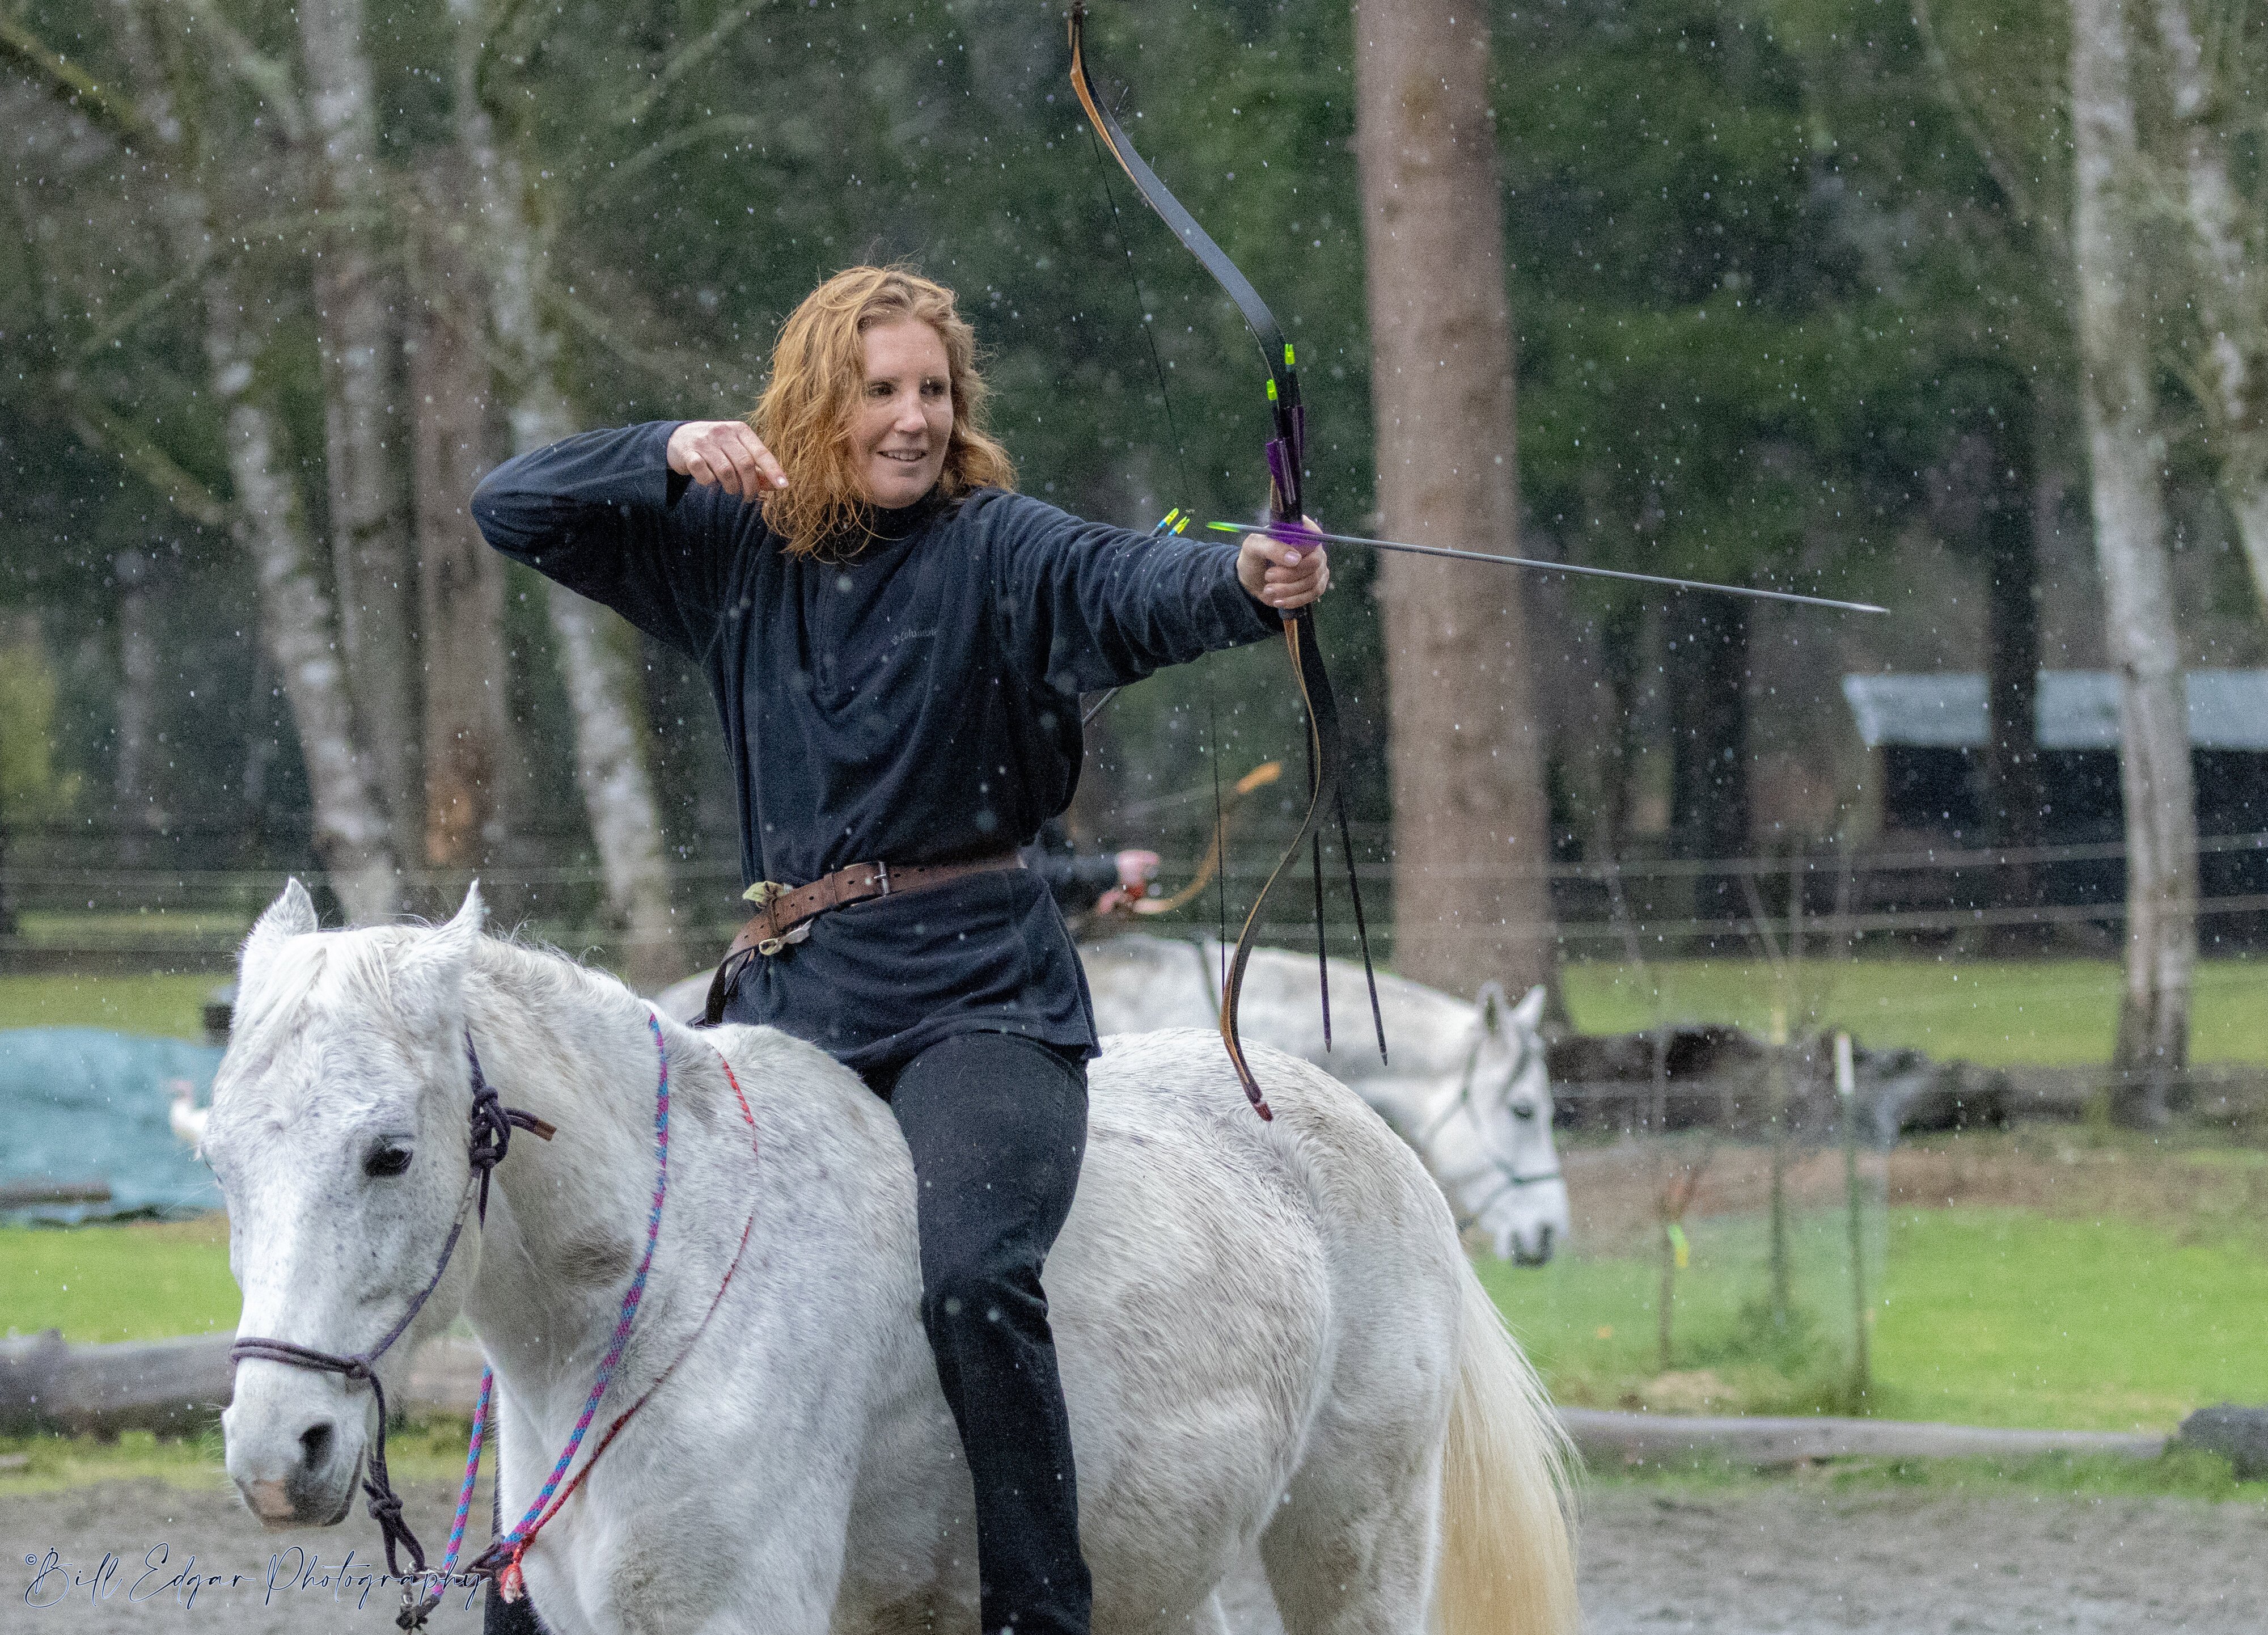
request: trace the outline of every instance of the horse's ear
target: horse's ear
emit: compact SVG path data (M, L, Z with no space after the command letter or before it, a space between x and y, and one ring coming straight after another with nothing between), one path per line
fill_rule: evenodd
M1547 989L1542 984L1534 985L1512 1013L1512 1020L1521 1030L1531 1033L1536 1031L1543 1017L1547 998Z
M1503 1030L1507 1002L1506 992L1498 983L1491 980L1483 984L1476 997L1480 1022L1484 1035L1491 1036L1499 1035Z
M262 963L285 939L316 932L320 926L310 894L296 877L291 877L278 897L264 910L252 927L240 951L239 967L239 987L249 990L255 967Z
M462 906L453 918L415 939L404 954L395 976L396 991L403 1010L416 1020L438 1023L451 1020L459 1005L463 979L482 932L485 910L476 881L469 887Z

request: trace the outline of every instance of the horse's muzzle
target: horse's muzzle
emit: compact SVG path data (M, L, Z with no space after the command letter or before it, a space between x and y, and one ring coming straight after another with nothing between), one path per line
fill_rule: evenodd
M1537 1226L1532 1232L1516 1234L1512 1237L1510 1259L1516 1264L1525 1266L1539 1266L1548 1263L1552 1257L1557 1241L1557 1234L1551 1223L1546 1222Z
M290 1404L298 1393L279 1391L269 1401L241 1391L223 1417L227 1471L250 1511L266 1526L274 1528L334 1525L344 1520L351 1506L363 1457L363 1435L358 1419L342 1422L335 1404L312 1405L294 1410Z

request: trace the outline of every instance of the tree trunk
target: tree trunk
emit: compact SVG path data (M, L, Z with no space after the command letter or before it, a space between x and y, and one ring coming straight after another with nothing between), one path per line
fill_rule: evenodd
M227 274L206 278L207 345L214 401L223 409L236 513L231 530L254 565L262 638L281 676L300 740L313 805L314 845L350 921L364 924L390 920L400 905L400 877L386 820L355 746L354 716L333 632L332 611L311 570L311 549L299 492L281 457L272 418L253 392L253 349L243 331L242 305Z
M2198 357L2206 387L2201 403L2211 426L2220 490L2236 523L2257 595L2268 611L2268 281L2256 264L2264 223L2232 178L2223 127L2232 112L2220 91L2191 23L2186 0L2156 0L2156 19L2171 85L2175 130L2181 143L2182 200L2195 277L2191 287L2205 342Z
M2036 691L2040 652L2035 497L2036 433L2029 395L2019 387L1985 428L1992 449L1983 513L1988 582L1986 658L1989 727L1984 760L1987 828L1992 845L2021 856L1999 868L1997 902L2001 909L2029 911L2038 906L2036 869L2029 854L2041 843L2043 800L2036 733ZM2042 928L2027 924L2001 926L1990 940L1999 946L2036 946Z
M637 679L625 655L630 629L607 609L547 581L549 621L575 722L578 777L600 863L609 917L623 935L622 972L634 986L650 990L685 974L686 961L679 945L659 809L645 758ZM543 225L516 159L498 144L490 115L477 99L469 50L460 50L458 85L460 139L483 231L491 322L509 372L507 400L514 452L538 448L576 430L556 372L556 341L543 323L538 293Z
M151 839L164 829L166 821L153 776L158 646L152 607L152 565L146 553L132 549L118 552L113 563L121 671L114 745L114 803L120 829L115 839L117 858L126 868L146 866Z
M483 330L485 298L477 268L456 227L465 217L459 157L444 151L420 178L419 282L409 347L419 610L423 668L423 857L428 865L461 871L481 867L498 837L497 779L504 731L504 686L508 661L503 636L504 565L469 518L468 497L495 461L490 409L492 382Z
M333 558L348 676L374 780L392 825L394 849L405 860L419 854L423 808L415 621L415 566L406 520L399 446L402 431L396 393L398 279L378 254L388 200L379 165L378 129L361 0L299 0L297 12L307 96L316 201L332 225L320 235L313 276L323 360L327 474Z
M636 711L637 681L622 647L629 628L608 610L555 584L549 587L549 616L577 725L576 750L578 770L605 882L608 908L623 933L623 974L635 988L652 989L682 976L657 803L643 753L643 723Z
M1382 534L1410 541L1514 553L1519 546L1513 344L1488 87L1489 38L1484 12L1437 0L1369 0L1356 6L1358 122ZM1546 866L1549 858L1543 729L1535 708L1520 578L1480 565L1392 556L1380 564L1377 593L1385 612L1392 737L1395 966L1408 976L1464 994L1493 978L1514 992L1557 976Z
M2161 479L2166 456L2154 397L2148 304L2137 277L2140 252L2134 169L2138 152L2122 0L2073 0L2072 81L2076 175L2073 242L2095 542L2105 599L2109 649L2121 676L2122 784L2128 859L2125 976L2114 1065L2120 1078L2113 1110L2123 1121L2148 1126L2167 1118L2169 1082L2186 1066L2191 980L2196 953L2198 857L2184 686L2174 612Z
M1750 821L1746 711L1749 629L1747 602L1687 594L1675 598L1669 615L1669 648L1664 666L1669 675L1672 733L1672 852L1689 859L1739 858L1749 851ZM1691 917L1700 921L1731 921L1747 916L1746 895L1736 873L1699 874L1694 880Z

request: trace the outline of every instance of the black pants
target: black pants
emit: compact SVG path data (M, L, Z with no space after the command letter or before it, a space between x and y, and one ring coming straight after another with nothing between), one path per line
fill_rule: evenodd
M1086 1090L1085 1064L1049 1047L1006 1034L976 1033L952 1036L925 1049L891 1078L875 1075L875 1089L887 1098L910 1148L917 1182L924 1320L945 1396L957 1423L975 1486L983 1635L1087 1635L1092 1588L1079 1543L1077 1490L1069 1429L1041 1279L1042 1266L1071 1204L1086 1141Z
M1049 1047L1002 1033L952 1035L871 1083L889 1102L913 1153L923 1285L922 1315L946 1398L956 1421L975 1485L983 1635L1088 1635L1090 1579L1079 1543L1077 1490L1068 1424L1040 1277L1043 1263L1070 1208L1086 1144L1086 1085L1084 1063ZM485 1635L535 1635L537 1625L528 1600L506 1607L490 1587L484 1615Z

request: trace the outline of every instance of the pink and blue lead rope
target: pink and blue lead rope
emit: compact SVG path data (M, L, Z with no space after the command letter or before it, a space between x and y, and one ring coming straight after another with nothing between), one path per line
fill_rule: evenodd
M667 1050L657 1013L649 1012L648 1025L656 1046L659 1067L655 1118L655 1149L657 1170L644 1254L624 1296L614 1335L573 1431L550 1475L519 1523L482 1551L482 1562L502 1557L514 1565L572 1463L621 1360L646 1284L660 1228L666 1188L669 1098ZM492 1372L484 1367L457 1512L443 1562L432 1576L437 1586L448 1582L458 1558L480 1463L493 1385Z

